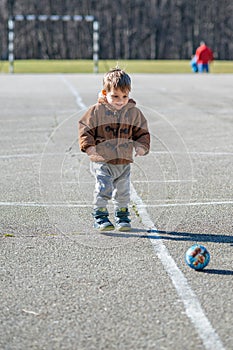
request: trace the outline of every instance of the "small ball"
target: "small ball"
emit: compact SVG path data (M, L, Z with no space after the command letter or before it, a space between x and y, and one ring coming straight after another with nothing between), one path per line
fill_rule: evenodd
M205 268L208 264L210 260L210 255L208 251L204 246L197 244L195 244L188 249L185 255L185 260L188 266L196 270L201 270Z

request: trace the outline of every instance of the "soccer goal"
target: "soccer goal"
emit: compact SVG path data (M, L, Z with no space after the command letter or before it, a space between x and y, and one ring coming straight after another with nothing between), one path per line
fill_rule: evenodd
M14 38L17 33L15 33L15 22L18 21L20 22L25 21L38 21L42 22L49 21L53 22L62 21L69 22L67 21L82 22L80 21L92 22L93 41L92 45L93 55L93 69L94 73L98 73L99 49L99 23L94 16L90 15L83 16L79 15L62 15L64 16L56 15L36 15L30 14L32 15L17 15L13 16L8 19L8 50L9 72L14 74Z

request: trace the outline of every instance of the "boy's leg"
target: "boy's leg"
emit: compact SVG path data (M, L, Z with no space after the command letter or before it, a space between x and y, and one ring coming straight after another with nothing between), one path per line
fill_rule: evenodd
M130 201L130 164L125 165L119 166L119 169L121 166L121 172L119 176L114 179L113 184L114 188L113 201L115 209L115 216L116 228L120 231L129 231L131 228L129 216L130 214L128 210L128 206Z
M131 226L130 221L131 223L130 217L129 219L130 214L128 210L128 207L121 207L123 208L116 209L115 214L115 225L117 230L120 231L129 231L131 230Z
M94 193L94 201L93 199L94 208L105 207L107 207L108 201L112 198L113 188L113 179L108 167L108 164L104 163L99 163L91 162L90 166L91 172L94 176L96 180L95 188Z
M130 202L130 173L131 167L130 164L116 166L114 166L118 168L118 174L115 174L115 177L113 181L114 192L113 193L113 203L115 208L118 209L116 208L128 207L128 206Z
M94 227L100 231L104 231L113 230L114 226L108 218L109 214L107 208L108 200L111 199L113 190L112 177L109 171L107 163L99 163L91 162L90 166L91 172L95 177L96 181L94 193L94 200L93 202L94 206L94 210L92 214L94 218Z
M95 208L92 214L94 218L94 222L93 227L99 230L100 231L107 231L114 230L114 227L110 220L108 218L109 214L107 208L102 207L104 208Z

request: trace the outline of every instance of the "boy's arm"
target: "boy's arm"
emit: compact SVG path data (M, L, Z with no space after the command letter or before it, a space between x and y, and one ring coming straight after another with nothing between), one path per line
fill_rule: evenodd
M97 153L96 148L95 146L89 146L86 150L86 152L89 157L91 161L98 162L103 162L105 161L103 157Z
M143 156L147 154L148 153L146 149L144 147L140 146L136 146L135 149L135 156Z
M147 121L142 112L140 110L139 113L139 117L137 125L134 126L133 131L133 135L134 145L136 153L135 156L142 156L148 154L150 149L150 134L148 128Z
M93 125L92 124L92 116L94 112L94 110L92 106L82 117L79 121L78 123L79 141L80 150L85 153L87 149L92 146L95 147L95 139L94 137L95 133L95 129Z
M94 132L94 130L89 128L90 127L86 125L81 121L79 121L79 143L80 149L82 152L86 152L88 148L93 147L95 147Z
M101 162L104 161L103 157L96 152L95 135L95 129L96 131L95 125L94 125L92 116L94 115L94 109L92 106L84 115L80 120L78 123L79 139L79 143L80 149L82 152L86 152L89 157L91 161L97 161Z

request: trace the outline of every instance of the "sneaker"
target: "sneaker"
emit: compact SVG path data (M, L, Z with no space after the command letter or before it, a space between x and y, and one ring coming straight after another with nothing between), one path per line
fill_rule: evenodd
M100 231L107 231L114 230L114 226L108 218L109 212L108 214L107 208L98 208L93 211L94 222L93 227L99 230Z
M116 229L119 231L129 231L131 230L131 226L129 217L130 213L129 214L128 208L120 208L115 211L115 217Z

